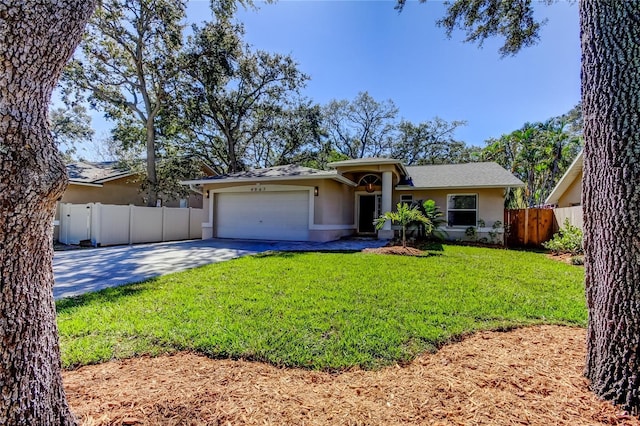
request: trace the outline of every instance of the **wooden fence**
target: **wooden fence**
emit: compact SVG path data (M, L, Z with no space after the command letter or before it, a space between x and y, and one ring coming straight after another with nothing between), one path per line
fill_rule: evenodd
M507 234L506 243L507 247L541 247L542 243L552 238L554 230L554 211L551 209L528 208L530 209L519 209L505 210L504 221L506 226Z
M59 207L60 216L58 238L61 243L68 244L77 244L81 241L90 241L92 245L97 246L171 241L201 238L201 227L204 217L203 210L194 208L142 207L130 205L104 205L100 203L79 204L61 203Z

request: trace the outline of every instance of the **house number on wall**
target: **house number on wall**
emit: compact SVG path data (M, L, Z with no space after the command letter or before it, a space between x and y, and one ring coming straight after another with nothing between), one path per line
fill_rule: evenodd
M266 188L264 187L253 187L252 189L251 187L251 192L261 192L266 190Z

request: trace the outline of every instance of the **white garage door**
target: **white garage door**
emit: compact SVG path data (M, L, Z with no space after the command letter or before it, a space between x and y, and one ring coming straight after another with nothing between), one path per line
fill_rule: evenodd
M217 237L224 238L257 239L301 241L308 240L309 208L309 193L305 191L285 192L231 193L222 193L217 195L216 206L216 221Z

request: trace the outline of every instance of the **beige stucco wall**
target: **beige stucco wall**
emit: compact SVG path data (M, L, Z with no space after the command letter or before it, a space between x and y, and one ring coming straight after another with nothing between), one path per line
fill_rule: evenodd
M318 187L318 196L314 198L314 224L323 225L352 225L354 220L354 196L353 188L339 182L329 179L308 179L301 180L265 181L260 186L276 185L297 186L311 188ZM209 190L215 190L235 187L248 186L255 186L257 183L249 182L238 182L234 183L223 183L212 185L203 185L204 195ZM202 207L206 212L205 217L209 217L208 211L209 207L206 197Z
M498 220L500 225L504 219L504 188L479 188L475 189L458 189L415 191L394 191L394 209L403 194L413 194L413 201L424 201L430 199L434 200L442 212L446 221L447 215L447 196L451 194L478 194L478 220L484 221L484 227L478 229L478 238L488 238L490 232L494 232L493 226ZM452 240L464 240L468 238L464 235L467 227L448 227L446 224L441 228L446 231L448 235L447 239ZM502 243L502 228L500 227L499 234L496 243Z
M414 201L420 200L424 201L430 199L434 200L446 217L447 213L447 196L451 194L478 194L478 220L482 219L487 227L492 227L495 221L504 221L504 189L500 188L490 188L486 189L461 189L439 190L417 191L396 191L394 194L394 207L400 200L402 194L413 194Z
M127 178L120 179L104 183L102 187L95 187L70 183L61 200L60 201L64 203L72 203L76 204L93 203L126 205L131 204L141 206L146 205L139 191L139 185Z
M187 207L198 208L198 209L203 207L203 197L201 193L197 193L191 192L187 198ZM167 201L164 204L165 207L180 207L180 199Z
M315 202L315 216L314 220L316 224L336 225L350 225L354 223L354 188L332 180L325 179L318 186L319 190L319 194Z
M582 197L582 172L580 172L571 184L558 200L558 207L569 207L574 206L581 205Z
M100 203L105 204L147 206L139 189L139 182L136 182L134 177L127 177L104 183L101 187L82 185L70 183L61 200L60 201L64 203L84 204L87 203ZM188 198L187 207L202 208L202 194L191 193ZM165 202L165 207L180 207L180 199Z
M318 196L314 197L314 225L326 226L335 225L341 227L348 225L354 225L356 200L355 193L357 189L330 179L311 179L309 180L294 180L270 181L260 184L266 187L270 185L289 185L309 188L318 187ZM403 194L412 194L415 200L422 200L433 199L447 217L447 195L452 194L478 194L478 218L485 222L484 228L478 229L479 239L491 230L496 221L502 222L504 218L504 188L489 188L487 189L461 189L439 190L393 191L393 203L394 209ZM337 239L343 236L353 234L356 229L311 229L309 236L312 241L325 241ZM236 182L207 185L203 187L204 191L220 189L243 186L256 186L255 182ZM445 227L450 239L464 239L466 227L457 227L453 228ZM205 212L204 216L207 221L210 216L208 212L209 206L209 200L205 198L203 208ZM210 238L213 234L213 229L203 230L203 238Z

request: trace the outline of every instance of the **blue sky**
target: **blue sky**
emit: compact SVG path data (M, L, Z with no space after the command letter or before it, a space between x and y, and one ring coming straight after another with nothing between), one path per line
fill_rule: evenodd
M500 58L498 50L502 43L499 39L488 40L481 49L476 45L463 43L463 34L459 33L448 39L443 30L434 24L445 12L443 1L431 0L421 4L416 1L408 1L402 14L394 10L394 1L282 0L272 4L257 3L259 10L239 10L237 17L245 26L245 40L256 48L291 55L311 78L302 94L323 105L332 99L353 99L359 91L367 91L377 100L392 99L398 107L401 116L414 122L428 120L436 116L449 120L466 120L468 124L456 132L456 137L471 145L483 146L486 139L508 133L520 127L527 121L540 121L566 112L580 101L580 48L577 4L563 1L550 6L540 4L536 10L537 16L549 20L542 30L540 43L512 57ZM194 23L210 16L208 0L190 0L187 18Z

